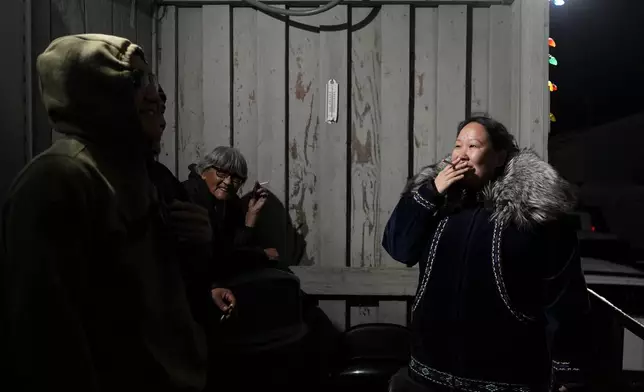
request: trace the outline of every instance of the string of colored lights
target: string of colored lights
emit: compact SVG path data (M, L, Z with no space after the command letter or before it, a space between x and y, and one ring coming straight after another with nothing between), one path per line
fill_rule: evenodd
M558 89L557 85L549 80L548 83L548 88L551 93L557 91ZM549 54L549 64L553 66L558 66L558 61L553 55ZM565 4L565 0L548 0L556 6L562 6ZM555 40L552 38L548 38L548 45L550 48L554 48L557 46ZM554 114L550 111L549 116L550 122L556 122L556 118Z

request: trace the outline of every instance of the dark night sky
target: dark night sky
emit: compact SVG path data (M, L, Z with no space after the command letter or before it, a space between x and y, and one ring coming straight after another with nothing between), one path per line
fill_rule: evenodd
M644 0L568 0L564 6L550 6L550 36L557 42L557 47L549 49L559 62L558 66L550 66L550 80L558 85L558 91L551 93L551 111L558 120L551 124L549 143L549 160L565 178L580 186L580 205L595 216L606 224L600 231L607 231L630 243L632 259L644 260L644 226L640 223L644 212L644 162L638 154L644 141Z
M568 0L565 5L558 7L551 4L550 21L550 35L557 43L557 48L550 48L550 53L557 58L559 66L550 66L550 80L559 86L559 90L551 94L551 109L558 121L550 126L553 134L575 130L580 130L608 122L640 112L644 112L644 0Z

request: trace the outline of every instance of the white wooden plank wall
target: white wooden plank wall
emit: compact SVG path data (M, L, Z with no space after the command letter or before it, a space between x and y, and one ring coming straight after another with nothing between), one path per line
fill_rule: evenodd
M178 109L176 115L178 119L177 172L179 180L186 180L189 173L188 166L196 162L208 152L208 148L204 144L204 116L202 87L203 83L203 75L202 48L203 44L202 21L202 12L200 8L180 8L176 14L178 30L177 39L180 44L177 48L178 61L177 66L178 84L177 99ZM218 130L208 130L213 133Z
M3 42L4 52L18 54L2 64L3 75L10 78L3 82L4 91L11 92L3 95L11 100L1 106L9 111L4 116L6 128L13 131L3 132L1 143L3 162L0 183L0 200L16 174L29 159L48 148L57 137L51 129L46 112L42 104L36 68L36 57L42 53L52 40L64 35L84 33L115 33L123 35L139 44L146 50L148 61L152 56L152 0L50 0L32 0L28 3L21 0L3 1L2 30L6 38Z
M299 264L312 265L321 259L320 255L319 216L318 174L323 168L324 156L319 155L320 141L320 131L324 120L320 113L320 101L324 101L325 87L320 81L320 60L321 50L320 33L314 30L319 27L320 21L328 15L321 15L312 17L292 18L294 24L288 27L289 47L288 115L289 119L288 151L289 157L289 186L288 193L290 218L293 224L307 241L305 252ZM331 150L338 149L343 150L343 145L331 145ZM344 237L338 239L344 244Z
M112 17L113 13L113 7L112 0L94 0L85 4L85 19L86 27L85 32L90 33L103 33L112 34L114 30L112 25L113 19Z
M177 11L176 7L168 6L158 12L158 22L157 33L159 46L164 49L157 51L157 73L160 85L163 89L167 97L165 114L166 128L162 136L161 145L161 151L158 160L171 170L176 175L178 174L177 169L176 155L177 115L177 91L176 93L178 75L176 71L177 57L176 47L177 45ZM204 85L204 91L209 89Z
M309 233L306 237L306 250L305 263L342 267L346 263L347 203L347 156L346 152L347 140L347 68L348 48L347 33L345 29L336 29L348 22L348 7L338 6L313 18L292 18L309 26L319 26L319 33L307 31L296 27L290 27L289 33L291 58L297 58L295 53L301 56L303 64L302 79L302 87L310 85L305 82L308 76L317 101L317 107L313 106L310 123L315 125L316 132L313 142L315 150L303 160L304 186L298 188L293 183L290 198L291 204L298 207L290 210L295 227L298 227L297 212L300 207L300 200ZM332 78L339 84L338 123L325 123L326 100L325 96L326 84ZM320 306L338 329L344 329L346 324L346 308L345 301L326 300L320 302ZM307 118L304 128L291 117L289 127L290 135L301 134L309 123ZM297 88L291 95L291 101L302 106L307 103L298 100ZM302 162L301 153L296 156L290 155L291 162ZM301 45L297 45L300 35L304 35L313 45L306 41ZM305 66L316 67L317 62L317 74L313 75ZM290 66L291 74L296 73L296 84L298 70ZM310 49L299 54L298 47ZM313 101L310 92L306 95ZM303 143L309 138L305 136ZM304 187L309 191L304 193Z
M294 231L287 231L287 218L290 204L288 197L289 191L287 183L287 166L286 155L288 139L286 126L288 120L286 114L289 100L286 89L288 79L286 53L289 45L286 41L287 26L281 21L265 13L257 13L256 37L257 49L255 62L257 66L257 82L254 93L244 101L257 106L257 128L250 131L258 137L256 143L245 145L245 151L257 151L257 168L247 183L247 191L250 191L254 183L254 179L260 182L270 182L267 186L274 198L270 206L271 215L266 215L262 221L258 222L270 236L266 245L277 249L285 263L292 263L293 254L297 253L299 243L293 239Z
M35 70L35 59L47 46L54 39L64 35L88 33L96 33L113 34L127 38L142 46L146 54L147 60L151 63L152 55L152 26L153 0L147 0L42 0L32 0L31 14L32 20L32 78L33 103L32 107L33 125L33 153L39 153L45 149L60 136L51 130L40 97Z
M248 191L255 180L270 181L268 187L275 196L275 211L270 207L258 227L289 264L341 267L387 267L397 265L380 247L383 230L408 175L451 151L458 123L466 116L466 110L489 112L510 126L513 120L511 67L513 14L510 6L470 8L464 5L442 5L434 7L390 5L374 8L344 5L312 17L277 18L249 8L207 4L202 7L162 7L159 25L159 76L169 97L166 130L161 160L185 180L188 166L219 145L233 145L241 150L249 163ZM408 318L406 301L352 302L348 313L344 301L322 301L322 307L338 327L376 320L404 324ZM330 78L339 82L339 122L327 125L325 87ZM472 21L472 53L468 54L468 11ZM346 24L350 19L353 27L348 31Z
M351 32L351 72L350 101L351 105L350 156L350 237L350 256L349 261L351 266L370 267L380 263L376 255L381 253L376 230L380 195L379 186L380 157L381 149L380 142L381 108L380 104L381 84L381 14L377 13L375 19L360 27L353 27ZM366 8L352 8L351 21L353 26L363 22L376 9Z
M488 81L487 112L507 126L510 126L511 120L511 79L509 76L511 73L511 62L507 60L510 55L511 45L511 9L506 6L499 6L495 5L490 7L489 12L489 40L487 45L489 49L488 62ZM471 58L476 59L476 55Z
M413 172L415 173L425 166L435 163L437 159L436 143L437 139L437 102L438 96L437 92L438 66L438 41L439 37L438 8L416 8L415 13L415 52L414 103L413 152Z
M386 224L400 196L400 191L404 187L409 171L409 135L410 75L410 66L411 34L410 29L411 7L407 5L384 5L381 10L381 40L382 44L381 67L380 122L380 177L377 185L380 195L377 213L376 228L376 259L380 259L380 266L400 266L400 264L391 258L380 245ZM407 325L407 301L380 301L376 321ZM359 320L351 321L355 325Z
M463 27L467 25L467 6L461 5L451 5L438 7L438 46L437 106L436 113L437 117L436 140L435 146L437 159L440 159L452 151L456 135L457 125L466 115L465 103L466 93L467 29Z
M233 13L233 114L234 146L240 149L245 156L248 163L249 174L248 183L252 183L257 179L258 167L258 136L259 132L256 99L257 79L257 12L249 8L235 8ZM274 93L283 95L283 91Z
M136 41L136 9L134 6L137 4L131 0L112 0L112 34L127 38L133 41Z
M44 1L40 0L35 2L32 0L31 18L32 24L31 47L32 97L32 127L33 143L32 150L34 155L44 150L50 146L51 142L51 132L47 114L41 100L39 82L36 70L35 63L37 56L46 48L50 41L51 25L51 3L47 0Z
M0 48L3 53L11 54L0 63L0 84L4 92L0 98L0 118L2 118L2 130L0 134L0 200L3 200L13 178L29 158L30 153L29 146L24 145L27 137L25 120L27 111L25 95L26 88L24 55L30 55L25 53L25 9L22 1L15 1L4 5L3 11L0 15L0 30L3 35L3 39L0 43Z
M533 148L543 159L547 159L547 139L549 131L549 92L547 86L548 75L549 71L547 39L549 35L549 2L529 1L515 1L511 6L512 29L511 36L511 93L513 105L511 116L511 128L521 146Z
M203 141L206 154L215 146L224 145L232 145L232 140L230 116L230 85L229 81L231 69L230 54L230 22L229 7L220 5L209 5L202 8L203 47L202 60L203 80L203 119L204 123Z
M474 8L472 18L472 54L471 87L471 113L487 113L509 127L511 119L511 80L509 76L511 71L511 29L512 23L510 7L494 5L488 8Z
M153 15L156 7L154 5L154 0L137 0L135 6L136 6L135 13L135 25L136 33L135 42L142 47L146 55L147 61L151 64L153 64L153 52L154 50L152 40ZM88 23L88 27L92 25Z

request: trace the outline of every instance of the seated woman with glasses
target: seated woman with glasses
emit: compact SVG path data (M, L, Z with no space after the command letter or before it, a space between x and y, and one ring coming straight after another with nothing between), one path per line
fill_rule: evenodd
M218 279L225 279L254 266L258 263L266 262L266 258L273 261L277 260L278 256L276 249L258 249L253 230L269 192L257 183L246 208L238 194L248 175L246 160L239 150L226 146L219 146L204 157L197 164L190 165L189 179L183 183L192 201L204 207L209 211L213 234L212 242L214 255L220 261L213 272Z

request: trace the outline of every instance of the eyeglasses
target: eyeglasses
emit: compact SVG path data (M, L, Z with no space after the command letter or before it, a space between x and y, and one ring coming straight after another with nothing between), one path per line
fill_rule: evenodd
M131 75L135 89L146 88L151 85L158 89L158 82L156 77L153 73L138 69L132 71Z
M213 168L217 177L221 179L222 181L229 177L231 178L231 182L235 185L238 186L242 184L245 180L246 179L242 177L219 168Z

